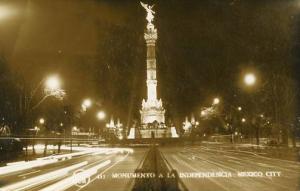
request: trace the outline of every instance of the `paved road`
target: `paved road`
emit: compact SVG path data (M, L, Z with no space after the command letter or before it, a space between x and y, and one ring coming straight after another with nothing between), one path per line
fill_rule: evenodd
M176 169L185 185L190 190L218 191L219 190L246 190L268 190L272 191L281 190L300 190L300 163L260 156L254 153L227 149L224 147L216 147L211 144L206 146L165 147L160 147L159 149L174 169ZM120 150L120 152L116 152L88 153L65 160L39 167L32 168L4 175L0 175L0 189L11 190L18 190L18 188L25 190L56 190L87 190L112 190L116 191L121 190L131 190L134 183L134 178L112 178L117 173L133 173L143 160L148 149L149 148L133 148L131 152ZM75 171L83 174L88 172L90 175L90 182L83 187L75 186L72 179ZM62 169L69 169L65 172L61 172ZM242 176L248 171L248 176ZM251 175L256 175L256 177L248 177ZM70 184L65 188L62 186ZM80 167L75 165L81 165Z
M49 188L54 185L64 181L69 184L72 184L72 181L66 181L74 176L74 172L80 169L84 170L88 170L109 161L109 164L95 171L97 172L91 176L89 184L84 187L79 187L75 185L69 187L65 190L123 190L130 189L133 183L133 179L116 179L112 180L111 174L117 172L133 172L137 167L147 151L147 148L138 148L132 149L133 153L125 152L110 153L110 152L99 154L92 153L79 156L66 160L43 166L20 171L0 176L0 190L39 190ZM77 164L81 164L83 162L88 162L79 168L75 168L69 171L65 175L61 175L62 171L56 174L57 170L65 169ZM103 172L106 176L105 178L98 176ZM51 179L50 176L60 176L59 178ZM33 182L26 182L33 179ZM42 181L49 178L51 180ZM60 190L64 190L62 186ZM20 184L24 186L19 187ZM40 181L42 183L36 183ZM25 186L29 187L25 189Z
M254 190L265 190L274 191L279 190L300 190L300 163L264 157L250 152L242 152L207 146L209 147L199 146L187 146L189 147L159 148L173 168L176 169L181 176L183 181L189 190L203 190L207 191L226 190L230 191L237 190L253 191ZM208 172L227 172L222 174L206 174ZM249 177L253 175L257 177ZM203 178L204 175L207 176Z
M133 186L134 182L134 178L113 178L115 172L116 173L134 173L135 169L138 167L145 156L146 152L149 149L145 148L141 149L134 149L132 154L131 154L124 156L120 156L114 157L114 163L100 172L103 174L103 177L95 177L92 179L90 184L83 188L73 187L70 190L98 191L102 190L111 191L109 190L116 191L120 191L131 190Z

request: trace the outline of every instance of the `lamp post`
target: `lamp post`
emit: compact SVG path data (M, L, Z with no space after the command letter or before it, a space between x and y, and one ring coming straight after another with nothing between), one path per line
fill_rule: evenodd
M28 113L29 114L34 110L38 108L47 98L52 96L57 98L58 99L62 99L65 95L65 91L60 87L61 85L60 80L57 75L53 75L42 79L32 91L30 91L29 95L25 95L24 112L24 113L26 117ZM41 86L44 93L42 98L37 102L34 105L33 102L36 99L34 99L36 96L39 89L41 89Z
M244 83L248 88L252 88L256 83L257 82L257 78L255 74L251 72L244 74ZM252 111L252 115L251 113L250 115L252 116L252 120L251 118L250 123L251 127L254 127L255 129L256 145L259 145L259 124L256 123L255 114L253 112L255 112L256 111ZM251 94L250 97L251 104L253 104L256 109L256 102L253 101L253 98Z
M98 111L96 115L97 119L102 122L106 117L106 113L103 111ZM98 134L98 141L100 138L100 127L99 125Z
M33 155L35 155L36 154L35 149L35 143L36 143L35 139L38 133L38 131L41 129L39 127L35 126L33 129L34 133L33 134L33 149L32 147L33 151Z
M81 106L82 106L82 110L85 112L87 109L87 108L91 107L92 103L91 99L87 98L85 99L84 99Z
M36 109L40 104L44 102L47 98L52 96L57 98L58 99L64 99L62 98L66 95L65 94L64 90L61 89L61 83L59 78L55 75L51 76L49 76L49 77L42 80L38 85L31 93L29 104L31 104L32 100L40 86L44 83L44 97L38 102L29 109L33 110Z
M24 124L24 127L26 130L27 126L31 126L28 119L32 118L32 114L34 110L38 108L48 97L54 97L61 100L65 95L65 91L59 86L61 86L61 82L57 75L52 75L42 79L36 86L37 87L33 88L27 95L27 91L24 91L24 98L21 99L24 100L24 106L22 110L23 117L22 118L22 124ZM44 91L43 92L42 97L38 98L36 98L38 94L36 93L40 90ZM24 90L26 86L24 84ZM37 99L37 102L33 102L36 101Z
M78 131L78 130L77 126L73 126L71 129L71 137L70 150L71 154L72 152L73 138L73 133Z

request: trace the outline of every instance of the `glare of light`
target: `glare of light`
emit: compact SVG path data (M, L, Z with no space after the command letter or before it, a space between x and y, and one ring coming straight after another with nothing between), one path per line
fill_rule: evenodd
M77 131L78 130L77 126L73 126L72 130L75 131Z
M213 105L216 105L220 103L220 99L218 98L214 98L213 101Z
M2 19L8 16L12 13L11 9L7 8L9 7L0 6L0 19Z
M24 189L29 190L33 187L43 183L49 182L49 181L57 179L66 175L71 171L84 166L88 164L88 163L89 162L85 161L74 165L57 170L40 175L30 178L28 178L26 179L11 185L9 185L3 188L3 190L26 190Z
M10 173L20 171L37 167L43 166L49 164L55 163L59 160L55 159L51 159L47 160L40 160L42 161L36 160L30 161L23 163L8 166L0 167L0 175L4 175Z
M87 108L91 107L92 103L93 102L89 99L85 99L83 102L82 107L83 105L86 109Z
M40 118L39 121L40 124L44 124L45 123L45 119L44 118Z
M201 110L201 116L205 116L206 114L207 113L203 110L202 112Z
M249 86L251 86L255 84L256 80L256 78L254 74L253 73L249 73L245 75L244 80L245 84Z
M58 99L61 100L63 99L66 93L65 92L60 86L61 86L61 83L59 79L56 75L55 75L48 77L45 81L45 86L44 91L47 97L48 96L53 96Z
M199 122L197 120L195 124L198 126L199 124Z
M54 90L60 89L60 81L57 76L49 76L51 77L47 78L46 83L46 85L45 83L47 89Z
M242 109L242 107L238 107L238 111L241 111Z
M97 117L99 120L103 120L106 116L106 115L104 111L100 111L97 113Z
M105 167L111 163L111 160L107 160L95 166L91 167L87 169L80 169L74 172L73 175L74 176L70 176L57 182L48 186L48 187L41 189L43 191L63 190L66 190L75 185L79 183L85 181L83 180L89 179L99 171L99 169L101 169Z
M243 123L247 121L246 120L245 118L241 118L243 119L241 120Z
M235 135L238 135L238 132L235 132Z
M63 123L60 123L61 128L63 125Z
M41 129L39 127L35 126L34 129L35 131L39 131Z
M259 116L262 118L264 118L264 115L262 114Z

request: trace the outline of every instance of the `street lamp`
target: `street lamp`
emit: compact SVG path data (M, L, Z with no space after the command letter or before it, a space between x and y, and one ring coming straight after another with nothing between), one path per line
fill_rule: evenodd
M73 126L72 130L73 132L77 132L78 130L77 126Z
M42 126L45 122L45 119L44 118L40 118L39 121L39 122Z
M88 98L84 100L82 104L82 108L84 112L85 110L86 112L87 108L91 107L92 103L91 99Z
M45 85L45 87L51 90L61 89L60 88L60 82L57 76L51 76L46 80Z
M245 120L247 119L243 118L241 119L242 123L245 123L247 121Z
M99 121L103 121L105 119L106 115L107 114L103 111L98 111L96 115L96 116ZM100 139L100 131L103 124L101 123L98 128L98 139Z
M51 75L53 76L49 76L45 81L45 88L44 90L45 94L45 98L47 98L49 96L53 96L59 99L62 99L65 94L64 90L61 89L61 82L57 75Z
M213 101L213 105L216 105L220 103L220 99L218 98L214 98Z
M35 94L42 84L43 82L44 84L44 91L45 95L44 96L36 105L32 106L32 110L36 109L39 105L49 97L52 96L58 99L62 100L65 95L65 91L60 88L60 82L59 78L55 75L54 75L45 79L45 77L32 92L31 94L31 98L29 104L30 106L30 103Z
M247 73L244 77L244 82L247 86L251 86L255 84L256 80L256 76L252 73Z
M105 112L103 111L99 111L96 116L98 120L103 120L106 116Z
M93 104L92 103L90 99L86 99L83 101L83 105L88 108L89 107Z
M41 129L39 127L35 126L34 129L35 131L39 131Z
M77 126L73 126L71 129L71 136L70 147L70 151L72 154L73 140L73 134L78 131L78 130Z
M239 106L238 109L238 111L241 111L242 109L243 108Z

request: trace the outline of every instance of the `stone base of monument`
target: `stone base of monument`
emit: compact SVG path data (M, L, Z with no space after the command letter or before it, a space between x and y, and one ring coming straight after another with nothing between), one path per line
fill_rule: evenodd
M140 131L140 138L170 138L171 136L171 132L166 128L162 129L142 129L138 130Z
M174 127L155 128L145 128L145 126L142 126L138 128L130 128L128 137L126 138L129 139L155 139L172 138L179 138L179 136L176 131L176 128Z

